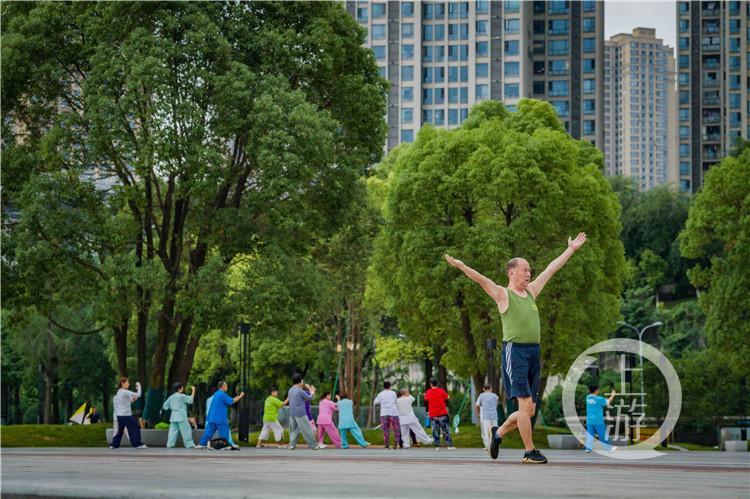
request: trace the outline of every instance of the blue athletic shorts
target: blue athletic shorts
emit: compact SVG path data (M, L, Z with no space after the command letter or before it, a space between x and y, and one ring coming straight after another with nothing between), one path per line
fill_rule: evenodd
M540 383L540 345L504 342L502 348L502 365L504 389L510 398L531 397L535 404L538 400L538 391Z

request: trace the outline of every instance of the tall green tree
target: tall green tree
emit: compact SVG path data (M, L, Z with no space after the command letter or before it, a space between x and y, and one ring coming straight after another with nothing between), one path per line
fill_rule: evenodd
M98 250L74 220L66 220L54 247L58 263L89 271L105 283L117 278L125 267L157 270L163 276L155 290L139 279L131 280L125 303L133 307L115 321L122 335L128 332L131 314L137 317L139 359L150 358L147 417L154 417L166 380L186 382L203 332L226 321L220 310L201 305L227 284L222 275L236 255L252 253L260 244L275 245L289 252L305 252L311 241L334 231L351 202L357 178L380 156L385 131L384 114L385 82L379 78L373 55L361 46L366 34L337 2L182 3L3 4L3 122L13 122L18 144L26 140L39 159L41 150L51 159L40 164L32 160L29 174L13 173L13 178L28 178L27 184L49 173L67 172L69 183L97 181L109 189L89 210L107 219L96 227L131 228L107 261L118 264L107 273ZM23 227L40 241L64 213L53 213L35 220L37 228ZM146 330L153 316L157 336L152 354L145 354ZM18 201L21 217L30 207Z
M750 149L746 149L737 157L728 157L706 173L703 187L693 201L685 228L680 235L680 248L685 257L709 259L709 263L695 266L688 273L692 284L700 291L699 301L706 314L705 325L710 349L723 354L726 362L738 375L747 378L750 374L750 367L747 361L750 356L750 270L747 264L750 259L750 157Z
M371 276L387 291L389 308L404 333L418 344L440 343L446 350L443 361L460 376L471 376L480 387L486 374L485 339L501 337L500 319L482 289L446 264L441 255L449 253L496 281L505 285L504 264L513 256L524 256L537 271L561 253L569 236L585 230L591 240L549 284L539 302L542 325L542 366L544 374L560 372L590 343L605 336L617 317L624 266L617 199L601 172L602 156L592 145L569 138L548 102L521 100L516 113L508 113L501 103L485 102L475 106L463 127L452 131L424 127L413 144L398 150L384 208L385 225L376 243Z

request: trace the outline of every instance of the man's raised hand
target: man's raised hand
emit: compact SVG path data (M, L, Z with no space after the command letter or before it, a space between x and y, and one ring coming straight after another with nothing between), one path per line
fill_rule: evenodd
M575 239L568 238L568 247L576 251L586 242L587 238L585 232L581 232Z
M444 257L449 264L454 267L459 268L464 263L460 260L458 260L454 258L447 254L445 254Z

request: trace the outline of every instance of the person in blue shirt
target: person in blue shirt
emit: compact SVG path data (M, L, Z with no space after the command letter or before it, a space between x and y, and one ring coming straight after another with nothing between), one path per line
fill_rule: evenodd
M593 385L589 387L589 394L586 398L586 417L587 435L585 447L587 453L591 452L594 437L594 433L596 433L603 447L609 451L614 451L618 447L612 447L609 443L603 412L604 408L612 403L617 392L613 389L608 400L598 395L599 391L598 386Z
M206 419L206 427L203 435L199 443L198 448L205 448L209 440L213 435L215 431L218 431L221 438L230 441L230 431L227 416L227 408L230 407L244 396L244 392L233 398L227 395L228 384L224 381L218 382L218 389L212 398ZM239 447L234 446L231 448L239 449Z

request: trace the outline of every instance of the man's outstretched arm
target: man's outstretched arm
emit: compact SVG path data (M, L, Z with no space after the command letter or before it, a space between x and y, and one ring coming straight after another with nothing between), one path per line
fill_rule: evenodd
M534 298L538 297L545 285L554 274L563 267L574 253L586 242L587 238L585 232L580 232L574 241L568 238L568 246L565 251L548 265L542 273L538 275L536 279L529 284L529 289L533 292Z
M445 257L446 261L451 265L457 268L463 272L471 279L481 285L485 292L494 299L497 300L502 288L494 283L493 281L475 270L469 267L460 260L458 260L446 254Z

